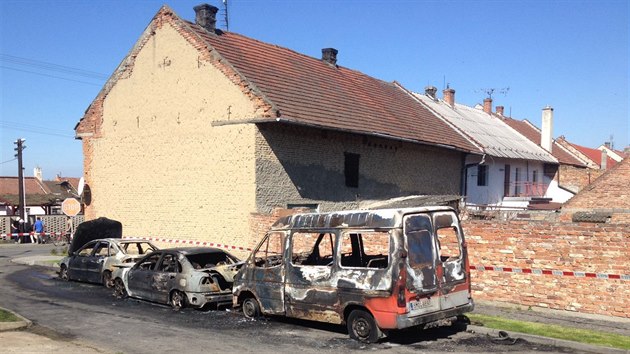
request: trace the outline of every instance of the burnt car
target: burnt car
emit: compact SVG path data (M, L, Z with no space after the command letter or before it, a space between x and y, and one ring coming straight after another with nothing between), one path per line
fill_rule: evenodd
M62 280L72 280L89 282L94 283L101 283L107 287L113 287L112 273L118 265L126 264L133 264L139 259L152 252L158 250L158 247L147 241L142 239L129 239L108 238L104 239L99 239L90 241L75 251L71 251L67 257L63 258L61 262L59 275Z
M235 275L242 265L240 260L226 251L216 248L202 247L200 248L175 248L159 250L139 260L132 266L122 266L114 272L114 295L119 298L132 297L170 305L176 310L186 306L201 308L207 305L214 305L218 306L231 305L232 301L232 286Z

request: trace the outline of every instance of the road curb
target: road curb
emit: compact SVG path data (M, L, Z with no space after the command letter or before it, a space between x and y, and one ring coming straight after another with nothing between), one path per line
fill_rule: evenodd
M513 338L521 338L530 342L546 345L569 348L577 350L585 351L604 354L630 354L630 350L620 349L594 345L571 341L522 333L489 328L481 326L472 325L468 325L467 330L475 333L486 334L492 337L498 338L500 337L499 332L506 332Z
M0 332L10 331L30 327L33 322L20 315L8 309L0 307L1 309L10 313L16 316L20 320L12 322L0 322Z
M60 263L63 258L62 256L33 256L31 257L20 257L11 259L11 262L18 264L33 266L39 266L48 268L53 269L58 269ZM54 263L50 263L50 261L57 261Z

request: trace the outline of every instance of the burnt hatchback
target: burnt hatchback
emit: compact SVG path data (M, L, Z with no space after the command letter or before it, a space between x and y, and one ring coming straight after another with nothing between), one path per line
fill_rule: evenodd
M157 251L141 259L132 266L122 266L113 273L114 285L114 295L119 298L132 297L170 305L177 310L183 307L188 306L199 308L209 305L230 305L232 301L231 294L232 285L234 276L242 264L236 257L223 250L215 248L172 248Z

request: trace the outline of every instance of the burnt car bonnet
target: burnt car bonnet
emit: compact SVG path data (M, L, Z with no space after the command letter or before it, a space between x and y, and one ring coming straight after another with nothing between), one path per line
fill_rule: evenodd
M119 239L122 238L122 224L115 220L109 219L101 216L100 218L84 222L77 226L72 242L68 250L68 253L74 252L90 241L97 239L108 238L115 238Z

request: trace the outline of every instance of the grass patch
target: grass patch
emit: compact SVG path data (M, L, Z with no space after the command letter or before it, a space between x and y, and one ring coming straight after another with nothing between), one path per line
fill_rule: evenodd
M16 322L20 320L19 318L12 313L2 309L0 309L0 322Z
M490 328L523 333L590 344L610 347L624 349L630 349L630 336L626 336L610 333L567 327L556 325L513 320L497 317L470 313L466 315L471 321L472 324L479 325Z

